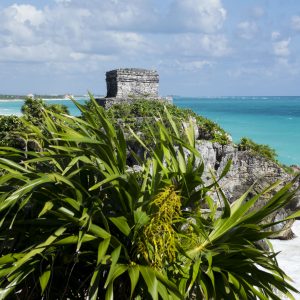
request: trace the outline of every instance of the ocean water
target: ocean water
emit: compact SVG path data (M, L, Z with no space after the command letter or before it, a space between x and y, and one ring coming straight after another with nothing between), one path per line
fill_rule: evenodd
M180 107L191 109L197 113L206 117L220 124L233 138L234 142L238 142L241 137L249 137L258 143L267 144L276 150L278 154L278 160L283 163L288 165L295 164L300 165L300 96L298 97L230 97L208 98L202 98L174 97L174 104ZM23 100L9 101L0 101L0 114L5 115L15 114L20 116ZM59 103L66 105L69 109L72 115L80 115L79 111L70 100L63 99L59 100L46 100L48 104ZM76 100L83 105L87 99L85 98L77 98Z
M274 148L278 154L278 160L283 163L289 165L295 164L300 165L300 96L298 97L231 97L209 98L197 98L175 97L174 102L177 106L191 109L198 114L202 115L220 124L233 138L234 142L238 142L243 137L249 137L258 143L267 144Z
M0 115L18 115L18 116L22 115L21 110L22 105L24 104L24 100L0 100ZM54 99L48 100L50 99L45 99L46 104L61 104L67 106L71 115L75 115L76 116L80 115L80 112L71 100L67 99ZM82 97L78 98L75 98L76 101L81 104L83 104L89 99Z

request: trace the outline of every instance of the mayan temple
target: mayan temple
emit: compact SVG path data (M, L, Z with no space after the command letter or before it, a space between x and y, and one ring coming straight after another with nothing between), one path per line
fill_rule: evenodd
M159 76L157 71L153 70L140 69L132 68L126 68L124 69L117 69L106 72L106 76L107 94L105 98L100 98L96 99L101 106L108 107L113 104L118 103L125 103L132 102L137 99L148 99L152 100L156 99L161 100L166 100L170 101L170 99L164 99L159 96Z

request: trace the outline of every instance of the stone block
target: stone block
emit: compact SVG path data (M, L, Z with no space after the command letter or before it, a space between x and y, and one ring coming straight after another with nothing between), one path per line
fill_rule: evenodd
M133 98L137 97L142 98L157 98L158 96L159 76L156 70L152 70L138 69L130 68L125 69L118 69L110 71L106 73L107 93L106 98Z

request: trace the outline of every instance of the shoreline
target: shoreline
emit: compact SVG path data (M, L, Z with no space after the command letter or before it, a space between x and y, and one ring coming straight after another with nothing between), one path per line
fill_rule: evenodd
M35 100L40 99L44 100L45 101L71 101L71 99L69 98L35 98ZM26 96L25 98L8 99L0 99L0 102L18 102L25 101ZM85 96L75 96L74 99L84 100L88 100L89 98Z
M299 265L300 257L300 220L296 220L293 225L292 229L296 236L294 239L288 240L271 240L274 250L274 252L280 252L276 257L279 265L285 272L293 281L293 285L298 289L300 289L300 263ZM299 294L294 293L294 297L299 296Z

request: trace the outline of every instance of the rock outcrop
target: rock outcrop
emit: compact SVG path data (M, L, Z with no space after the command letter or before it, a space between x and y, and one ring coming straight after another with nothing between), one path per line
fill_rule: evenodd
M252 194L258 193L279 179L282 183L278 186L277 190L292 179L294 177L287 173L279 166L275 163L263 157L248 151L239 151L233 144L227 145L222 145L208 141L199 141L198 149L202 156L205 166L205 177L208 181L210 177L210 168L220 175L228 160L232 159L232 164L230 169L226 176L220 181L223 191L231 202L237 199L253 185L253 190ZM269 218L266 222L280 220L289 215L300 207L300 194L298 193L293 201L286 207L278 211ZM271 228L274 233L274 238L288 239L294 237L291 228L293 221L289 221L277 225ZM262 198L257 202L257 206L262 205L267 199Z
M294 178L294 176L289 174L277 164L263 157L248 151L240 151L234 144L224 145L205 140L198 140L196 146L197 150L201 153L201 158L204 164L205 169L202 178L206 184L212 183L211 171L215 174L217 179L223 171L229 159L232 161L230 169L223 179L219 183L228 200L231 202L235 201L252 187L249 193L249 197L261 192L275 182L280 180L280 184L271 192L265 196L261 196L253 209L258 208L266 203L277 191ZM278 210L265 220L266 223L272 223L283 219L300 209L300 192L298 192L293 200L285 207ZM290 239L294 237L292 230L293 219L276 225L268 229L274 232L273 238L282 239ZM143 148L137 143L133 142L129 147L134 153L142 159L145 154ZM128 161L131 166L131 170L139 171L139 167L135 165L135 160L128 151ZM218 195L212 192L211 197L219 204ZM296 182L294 188L300 187L300 182ZM187 151L186 156L189 155Z

